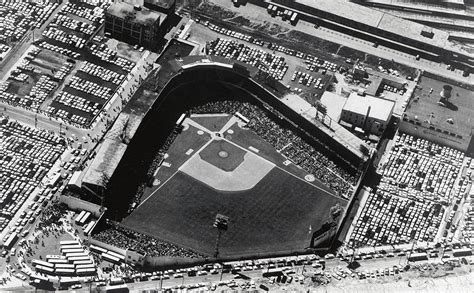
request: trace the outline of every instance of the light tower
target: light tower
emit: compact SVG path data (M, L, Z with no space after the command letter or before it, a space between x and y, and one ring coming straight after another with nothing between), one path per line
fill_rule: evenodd
M214 257L217 258L219 254L219 246L221 235L223 231L227 231L228 227L229 217L226 216L221 214L217 214L214 222L213 227L217 228L217 234L215 252Z

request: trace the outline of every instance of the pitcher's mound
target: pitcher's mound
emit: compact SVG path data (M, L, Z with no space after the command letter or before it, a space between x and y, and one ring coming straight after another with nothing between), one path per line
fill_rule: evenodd
M271 171L275 165L272 163L261 158L257 155L250 152L246 152L239 149L242 153L242 159L235 168L229 171L225 170L225 168L221 168L222 162L218 162L218 164L212 163L203 158L202 154L193 157L186 162L180 169L181 171L197 180L202 182L215 189L221 191L241 191L251 189ZM229 154L225 151L219 151L218 156L214 153L221 160L231 160L232 152L228 158L220 157L225 153ZM208 147L212 149L211 144L200 152L205 152Z
M219 139L214 138L214 140L199 153L199 156L205 161L225 171L234 171L244 160L244 156L247 151L221 138Z

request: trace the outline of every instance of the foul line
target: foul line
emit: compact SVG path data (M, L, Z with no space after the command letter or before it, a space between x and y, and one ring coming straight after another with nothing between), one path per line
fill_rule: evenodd
M184 166L195 156L199 154L202 150L210 144L214 139L211 138L210 140L206 142L203 146L184 162L173 174L154 191L144 200L136 207L138 208L143 204L152 196L159 190L160 190L162 186L163 186L179 172L182 168Z
M326 190L309 182L290 172L284 169L263 157L257 154L252 152L254 154L260 158L261 159L275 165L275 167L296 178L303 182L304 182L325 193L335 198L347 201L349 201L341 197L337 196ZM224 138L226 141L244 150L244 151L248 151L248 150L241 146L235 143ZM316 179L316 180L320 181L317 179Z

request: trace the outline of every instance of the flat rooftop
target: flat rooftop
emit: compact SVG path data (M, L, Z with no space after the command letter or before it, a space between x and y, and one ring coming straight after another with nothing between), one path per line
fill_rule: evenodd
M293 0L297 3L348 19L356 22L361 23L407 38L459 53L471 56L463 47L448 40L449 33L438 29L433 28L397 17L380 11L343 0ZM428 31L434 33L433 38L428 38L421 35L422 31Z
M105 186L105 181L103 180L107 178L110 179L121 160L123 155L126 151L127 145L119 141L106 138L101 146L97 152L97 154L89 167L86 172L83 179L83 183L93 184L99 186Z
M461 136L458 143L452 145L458 149L465 150L472 134L474 122L474 92L468 89L460 87L455 84L438 80L427 76L422 76L419 85L414 92L414 99L410 103L405 113L405 118L413 121L417 121L425 128L419 127L417 128L426 130L423 132L431 132L442 140L448 141L447 143L440 141L437 143L447 144L454 139L449 133ZM446 107L439 105L440 93L444 85L448 85L452 86L452 94ZM411 128L416 128L416 125L411 125ZM449 119L453 119L450 124ZM449 134L444 133L446 130ZM433 90L430 94L431 88Z
M150 25L157 21L162 22L166 16L166 14L159 12L150 10L144 7L140 6L140 10L136 10L134 6L128 3L122 2L118 2L116 3L112 3L108 9L107 13L121 19L130 18L134 19L135 22L141 24L146 25Z
M392 112L394 106L394 102L375 97L369 95L361 96L354 92L349 95L349 96L342 110L348 111L362 115L366 115L369 108L370 107L369 117L380 120L384 121L388 121Z

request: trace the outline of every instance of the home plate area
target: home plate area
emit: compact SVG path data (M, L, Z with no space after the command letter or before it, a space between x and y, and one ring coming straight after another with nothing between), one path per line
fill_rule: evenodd
M248 190L254 187L263 178L270 172L275 165L250 152L246 151L235 145L223 139L214 139L200 152L188 160L180 169L184 173L216 190L223 191L237 191Z

